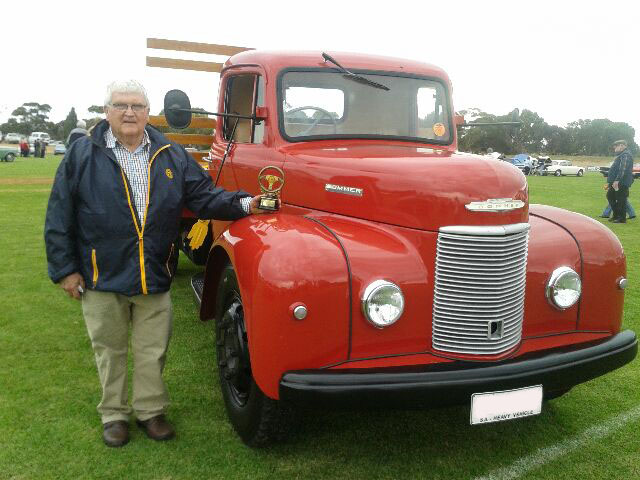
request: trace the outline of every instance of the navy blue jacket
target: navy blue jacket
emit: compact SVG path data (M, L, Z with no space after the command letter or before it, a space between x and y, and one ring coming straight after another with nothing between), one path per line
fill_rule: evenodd
M180 145L171 142L153 127L146 127L150 139L149 194L144 223L140 224L129 182L110 149L105 147L104 134L109 127L105 120L94 128L91 136L78 139L71 145L57 171L49 200L45 224L45 239L49 277L56 283L68 275L77 272L82 275L88 288L130 295L165 292L169 290L172 278L168 263L179 229L182 211L185 206L202 218L213 218L221 220L234 220L246 216L239 199L251 195L245 192L228 192L220 188L214 188L211 178Z
M610 184L617 181L623 186L627 187L631 187L633 180L633 158L628 148L627 148L616 156L613 163L610 168L607 179Z

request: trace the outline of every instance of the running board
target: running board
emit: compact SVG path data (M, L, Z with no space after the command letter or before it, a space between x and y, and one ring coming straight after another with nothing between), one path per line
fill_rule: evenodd
M195 275L191 279L191 285L195 300L199 308L202 300L204 285L204 271Z

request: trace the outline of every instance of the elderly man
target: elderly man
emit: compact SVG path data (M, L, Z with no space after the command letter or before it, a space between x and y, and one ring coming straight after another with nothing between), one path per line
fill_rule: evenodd
M78 120L75 128L71 130L67 138L66 142L66 146L69 147L74 141L87 135L88 135L88 131L86 129L86 122L82 120Z
M633 176L632 172L633 166L633 159L627 145L626 140L617 140L613 145L616 156L610 168L607 179L607 199L612 209L613 214L610 220L615 223L626 223L626 206L629 190L633 182Z
M202 218L232 220L263 211L258 208L259 196L252 197L246 192L229 192L213 186L210 176L189 156L183 147L170 141L156 130L148 126L149 102L144 88L134 80L109 84L105 101L106 120L96 125L91 134L73 142L58 169L49 201L45 225L45 237L49 276L71 297L82 300L82 310L93 348L103 392L98 408L103 424L103 440L110 447L120 447L129 441L129 416L134 412L139 426L154 440L166 440L175 436L175 430L165 417L169 399L162 376L172 325L172 313L169 290L173 274L168 259L172 256L173 240L177 237L182 207L186 206ZM129 324L134 366L132 404L127 404L127 360Z

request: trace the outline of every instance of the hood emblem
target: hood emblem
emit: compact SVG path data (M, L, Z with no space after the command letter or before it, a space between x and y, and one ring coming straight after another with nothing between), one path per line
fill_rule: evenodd
M503 198L499 199L489 199L485 201L473 202L465 205L465 208L471 211L500 212L509 211L524 207L525 203L520 200L515 200L511 198Z
M325 184L325 189L327 192L338 193L356 196L363 197L363 189L361 188L331 184Z

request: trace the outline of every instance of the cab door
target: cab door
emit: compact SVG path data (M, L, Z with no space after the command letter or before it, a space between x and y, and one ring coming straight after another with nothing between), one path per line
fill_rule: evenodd
M219 124L220 128L216 132L216 141L212 149L212 161L211 172L214 182L217 177L224 151L231 140L231 148L220 173L218 184L228 190L243 190L255 195L261 193L258 182L258 174L263 167L270 165L282 167L284 160L283 156L275 151L268 134L269 120L263 120L228 117L221 117ZM258 107L265 107L265 86L264 75L254 68L238 68L224 76L222 88L221 112L245 116L254 116ZM214 222L214 234L216 238L226 228L229 222Z

